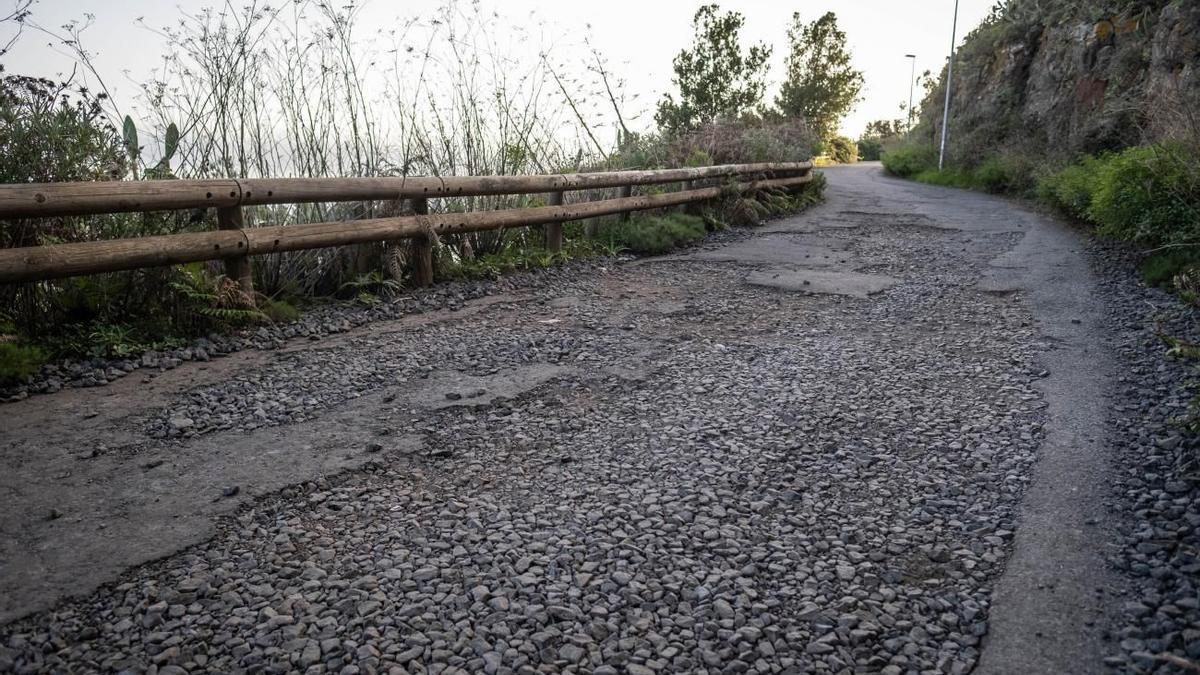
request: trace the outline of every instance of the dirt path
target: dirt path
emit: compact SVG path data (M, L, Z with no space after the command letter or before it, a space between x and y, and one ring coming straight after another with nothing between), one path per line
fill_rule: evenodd
M1107 546L1114 538L1102 511L1108 457L1102 435L1108 356L1094 348L1102 331L1088 273L1070 231L1000 199L898 182L867 165L831 170L828 203L752 232L721 235L699 250L602 269L590 265L554 284L501 292L458 309L366 327L333 340L304 341L99 388L35 397L0 409L0 487L6 506L0 520L0 671L160 669L533 673L538 667L585 672L923 672L1097 672L1103 654ZM164 424L186 432L173 439L151 438Z

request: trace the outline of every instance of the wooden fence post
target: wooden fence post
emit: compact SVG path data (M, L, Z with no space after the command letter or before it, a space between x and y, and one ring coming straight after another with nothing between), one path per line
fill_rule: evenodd
M252 268L252 262L248 256L243 255L237 257L225 258L224 263L226 276L237 283L241 291L254 303L254 294ZM244 226L243 212L240 206L218 207L217 212L218 228L222 230L242 230Z
M628 198L632 196L632 184L628 184L621 187L619 195L620 198ZM620 214L619 218L620 222L628 222L631 218L631 211L625 211Z
M546 249L552 253L558 253L562 250L563 236L563 226L561 222L548 223L545 227L545 241ZM559 206L563 205L564 195L562 191L550 193L548 200L548 206Z
M415 238L413 247L414 253L414 282L419 287L428 287L433 285L434 277L433 254L433 242L429 234ZM415 215L422 216L428 215L428 201L424 198L417 198L412 200L412 208Z

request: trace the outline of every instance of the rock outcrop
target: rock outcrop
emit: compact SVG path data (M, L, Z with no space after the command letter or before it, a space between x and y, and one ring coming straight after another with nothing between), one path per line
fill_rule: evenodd
M1118 148L1179 133L1182 127L1200 125L1200 2L1179 0L1130 3L1119 13L1090 1L1051 11L1038 11L1033 0L1012 0L1016 6L979 27L967 37L957 56L952 99L952 151L959 156L976 156L1019 148L1064 155ZM925 101L918 132L935 140L941 123L943 90L939 85Z

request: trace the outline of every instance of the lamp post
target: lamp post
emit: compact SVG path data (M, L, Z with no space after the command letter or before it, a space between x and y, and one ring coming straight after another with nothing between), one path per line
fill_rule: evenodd
M911 60L912 70L910 77L910 93L907 112L908 112L908 121L906 131L911 131L913 114L913 93L915 85L915 64L916 54L908 54L905 56Z
M942 133L939 157L939 171L944 168L944 163L948 129L948 122L950 107L955 46L956 46L956 32L958 8L959 5L958 0L955 1L954 17L952 27L952 36L950 53L947 73L945 99L942 128Z

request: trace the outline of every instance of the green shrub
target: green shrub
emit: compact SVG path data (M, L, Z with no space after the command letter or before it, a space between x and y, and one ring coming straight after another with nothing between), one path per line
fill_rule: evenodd
M739 198L726 205L722 216L729 224L744 226L757 225L765 219L798 213L811 205L821 201L826 184L824 173L815 172L812 180L797 191L778 189L760 191L753 195Z
M532 237L525 241L510 241L498 252L481 255L468 259L460 256L453 258L449 256L438 261L436 276L440 279L495 279L504 274L552 267L570 260L597 256L607 252L602 245L585 237L586 225L580 221L566 224L564 231L563 248L559 253L553 253L545 249L542 242L534 242Z
M36 373L46 360L45 353L38 347L9 342L0 343L0 384L5 384L20 381Z
M858 147L856 142L846 137L838 136L829 140L827 151L830 158L839 163L846 164L858 162Z
M788 213L794 213L805 209L822 201L827 184L827 180L824 173L817 171L813 171L811 180L798 191L791 192L781 191L780 195L781 199L773 202L769 198L766 205L773 210L770 215L782 215Z
M864 161L879 161L883 154L883 140L877 137L863 137L857 142L859 158Z
M1197 176L1197 159L1178 146L1162 144L1130 148L1102 159L1095 173L1095 186L1088 212L1090 219L1098 225L1102 234L1152 245L1175 242L1195 242L1200 223L1200 181Z
M106 180L118 179L125 175L127 158L120 135L104 114L104 95L95 96L82 89L74 90L67 85L37 78L0 74L0 127L6 130L0 137L0 183Z
M1200 267L1200 251L1186 248L1175 248L1148 256L1141 262L1141 270L1144 281L1150 286L1173 287L1176 279L1180 274Z
M882 158L883 165L888 172L898 177L909 178L926 171L935 170L937 163L937 152L932 146L912 145L898 147L884 154Z
M1038 180L1036 194L1039 199L1064 213L1097 225L1101 234L1153 246L1174 243L1195 243L1200 235L1200 160L1180 145L1160 144L1135 147L1097 157L1086 157L1062 169L1043 176ZM1162 283L1189 264L1191 253L1174 252L1147 259L1143 268L1149 283Z
M1044 175L1037 179L1035 194L1040 201L1076 219L1087 220L1098 179L1097 174L1102 163L1100 159L1088 156L1076 163L1067 166L1060 170Z
M273 322L278 323L287 323L295 321L299 319L301 315L300 310L290 303L284 300L279 300L263 297L258 302L258 309L268 318Z
M225 302L230 294L212 292L215 265L197 264L185 267L164 267L22 284L0 285L0 307L5 308L5 332L44 347L51 356L128 356L168 339L175 341L225 328L246 312ZM104 96L42 80L0 73L0 130L0 183L119 180L130 175L140 155L136 126L128 119L124 135L104 117ZM94 240L128 238L211 229L212 212L172 212L0 220L0 247L11 248ZM178 145L178 130L168 125L163 159L139 174L146 178L170 178L170 159Z
M684 162L684 166L691 167L700 167L713 165L712 157L704 150L697 148L693 148Z
M1025 194L1033 189L1032 163L1019 155L1006 155L990 157L973 168L951 167L941 170L936 168L937 155L932 148L905 146L883 155L884 166L895 175L934 185L979 190L1000 194Z
M991 193L1004 193L1012 191L1017 181L1016 172L1010 163L998 157L990 157L983 162L972 171L972 182L974 186Z
M707 229L703 218L683 213L670 213L656 216L639 216L628 221L609 226L602 236L623 249L640 254L661 254L698 241L706 235Z

